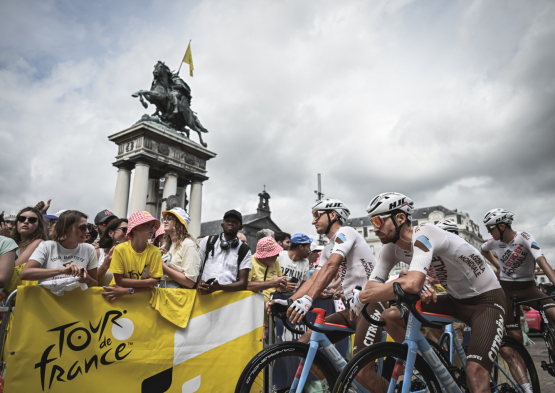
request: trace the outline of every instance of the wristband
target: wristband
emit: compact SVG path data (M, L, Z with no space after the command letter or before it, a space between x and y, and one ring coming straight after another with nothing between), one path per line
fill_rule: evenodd
M134 293L134 288L130 287L132 288L129 288L129 294L134 294L135 292Z
M91 276L89 276L90 278L89 284L88 282L87 284L89 287L90 285L91 284L93 280Z

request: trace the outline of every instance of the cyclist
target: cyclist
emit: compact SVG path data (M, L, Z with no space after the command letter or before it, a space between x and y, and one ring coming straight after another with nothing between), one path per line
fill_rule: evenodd
M322 199L312 206L313 219L312 223L315 227L318 234L324 234L330 239L330 243L324 247L321 253L319 265L311 277L291 298L294 302L288 310L289 319L293 322L299 322L311 307L313 302L332 281L339 270L341 283L347 301L351 301L351 310L356 310L358 315L350 315L350 310L344 310L333 314L326 317L326 322L347 326L355 330L353 354L381 340L381 327L371 324L360 314L363 304L358 301L356 286L364 287L370 277L376 263L373 253L364 239L354 228L343 226L350 214L349 209L338 199ZM361 382L368 389L376 391L374 384L378 379L374 378L375 370L368 366L361 374ZM385 308L380 302L367 305L366 309L369 315L379 321L381 313ZM349 333L334 332L326 334L331 342L335 343L349 336ZM298 340L307 343L310 337L310 330Z
M421 293L423 311L454 316L481 333L471 336L468 350L466 374L468 383L472 392L489 392L489 376L502 340L505 311L505 297L492 269L486 264L479 251L458 236L443 230L432 224L427 224L417 227L411 227L411 215L414 208L413 201L403 194L392 192L376 195L368 205L367 212L374 227L374 231L384 245L377 265L373 272L370 280L363 291L358 294L361 301L367 303L382 301L394 298L393 282L398 281L407 293ZM407 321L399 319L400 312L396 307L383 312L382 317L386 322L386 330L396 342L403 342ZM400 261L410 264L409 272L404 276L386 283L391 269ZM443 294L436 295L434 291L425 287L426 276L437 279L447 292Z
M453 233L459 236L459 232L458 227L454 220L446 219L439 221L439 222L435 225L442 229L448 232Z
M545 297L544 293L537 288L534 279L534 271L536 263L540 266L551 281L555 283L555 274L532 235L526 232L519 232L512 229L514 214L508 210L500 209L493 209L486 213L483 221L492 237L482 247L482 255L490 261L497 269L499 273L501 286L505 292L508 311L505 326L508 334L514 337L523 343L523 337L520 322L520 311L517 312L517 319L514 318L513 307L513 295L517 295L518 301ZM542 300L542 305L550 322L555 324L555 303L552 299ZM492 251L496 252L499 261L493 256Z

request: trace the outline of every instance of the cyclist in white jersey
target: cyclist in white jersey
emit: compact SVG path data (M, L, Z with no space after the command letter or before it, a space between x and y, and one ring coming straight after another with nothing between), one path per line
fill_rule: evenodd
M526 232L518 232L511 228L514 216L510 211L502 209L494 209L486 213L483 221L488 231L493 237L484 243L482 247L482 253L497 269L499 273L501 286L505 292L507 308L506 328L508 334L523 342L522 331L520 325L520 311L517 312L517 319L514 318L513 307L513 295L517 296L518 301L545 297L545 294L536 287L534 271L537 263L551 281L555 283L555 273L552 268L547 262L540 247L532 235ZM555 324L555 302L550 299L541 303L551 324ZM493 257L492 250L496 252L498 260Z
M347 300L351 299L356 286L364 287L368 281L376 263L373 253L364 239L357 231L350 227L342 227L351 213L342 202L336 199L324 199L319 201L312 207L313 219L312 223L319 234L324 234L330 239L330 243L322 251L318 268L311 277L291 298L294 302L288 310L289 319L293 322L299 322L311 307L313 302L331 282L339 270L343 290ZM371 324L361 315L353 316L348 310L344 310L325 317L326 323L348 326L355 330L355 336L353 354L373 344L381 341L381 327ZM377 391L381 382L377 376L374 368L367 366L356 379L371 391ZM380 320L381 312L386 309L382 303L373 303L366 306L367 313L376 320ZM333 344L349 336L349 333L338 331L326 334ZM298 340L308 343L311 332L309 331Z
M367 209L368 214L374 227L374 231L384 245L378 263L371 276L370 280L363 291L354 295L363 303L382 301L394 298L393 282L399 282L405 292L416 294L420 293L423 300L422 308L424 312L451 315L461 320L480 333L472 336L469 344L466 370L468 384L473 392L489 391L489 375L502 339L505 310L505 297L493 271L485 262L479 251L458 236L433 225L411 226L411 215L414 208L412 200L402 194L390 192L381 194L372 199ZM385 328L395 341L403 342L407 322L399 319L400 311L396 308L391 308L381 314L386 323ZM409 273L404 276L386 283L390 271L400 261L410 264ZM437 279L448 293L436 295L431 289L424 289L426 276Z

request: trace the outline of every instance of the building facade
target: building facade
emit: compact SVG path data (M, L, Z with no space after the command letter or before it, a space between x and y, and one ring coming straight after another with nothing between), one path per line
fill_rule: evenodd
M416 226L427 223L436 224L440 221L446 219L450 219L457 223L459 230L459 235L470 244L479 250L484 242L479 230L479 226L470 218L468 213L460 212L462 211L448 209L441 205L415 209L412 215L412 225ZM374 234L372 224L367 216L350 218L345 225L352 227L364 237L377 260L383 246L379 238ZM391 275L395 275L409 266L404 263L400 263L392 270Z

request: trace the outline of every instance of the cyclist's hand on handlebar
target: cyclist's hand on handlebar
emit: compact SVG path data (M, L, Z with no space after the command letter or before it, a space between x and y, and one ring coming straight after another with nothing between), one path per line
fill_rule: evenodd
M304 295L303 297L294 301L289 308L287 312L289 319L292 323L299 323L312 307L313 299L307 295Z
M266 303L266 306L268 315L272 315L272 311L271 308L273 304L278 304L282 305L287 306L287 300L283 299L275 299Z
M437 302L437 295L432 287L426 284L424 284L424 286L421 292L420 291L420 296L421 300L427 304L431 302L433 300L434 303Z
M359 294L361 291L355 288L354 287L351 291L353 292L353 296L350 301L350 311L351 309L350 318L351 322L354 318L353 313L357 316L359 316L365 306L365 304L361 302L359 298Z

